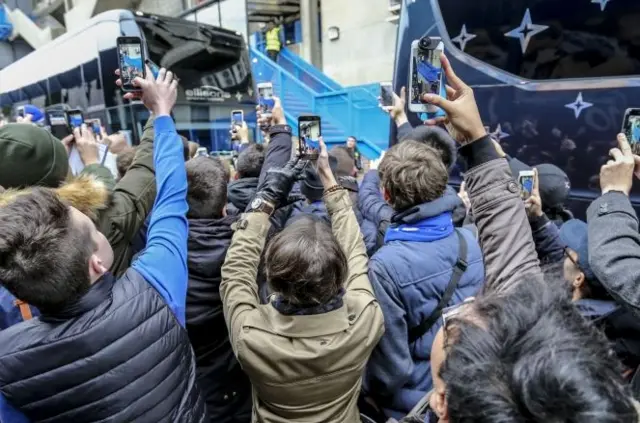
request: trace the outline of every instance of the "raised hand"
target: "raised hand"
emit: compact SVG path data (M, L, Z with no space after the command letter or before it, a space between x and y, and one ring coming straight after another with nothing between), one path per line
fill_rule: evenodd
M534 175L534 183L531 195L525 202L525 207L530 218L540 217L544 214L542 208L542 202L539 190L538 172L536 168L533 169Z
M426 103L436 105L445 111L446 117L431 119L425 122L428 126L442 123L446 125L452 137L461 144L467 144L483 137L487 134L481 119L472 89L467 85L455 74L447 57L443 54L441 57L442 68L445 73L449 85L446 86L447 95L446 99L438 95L432 94L425 94L422 99Z
M167 71L165 68L161 68L156 79L153 78L153 74L147 65L146 75L145 79L138 77L133 80L133 85L141 88L141 92L129 92L124 95L125 99L133 100L140 99L147 108L156 116L169 115L177 99L177 91L178 79L176 79L171 71ZM117 86L122 86L122 82L120 78L116 82ZM119 70L116 70L116 74L119 75Z
M636 166L636 162L630 146L628 142L625 134L621 133L617 135L618 147L610 150L610 154L612 159L602 166L600 173L600 183L603 195L610 191L616 191L623 192L626 196L630 193L632 186L634 171Z
M84 123L82 126L74 129L74 136L75 144L81 159L86 166L92 164L99 163L99 144L96 139L94 134Z

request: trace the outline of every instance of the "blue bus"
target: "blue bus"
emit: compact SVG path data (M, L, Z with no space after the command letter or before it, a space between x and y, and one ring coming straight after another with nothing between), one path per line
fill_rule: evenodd
M446 51L458 75L473 88L485 126L501 144L506 153L532 166L542 163L552 163L563 169L570 177L572 186L570 208L582 217L589 203L600 194L598 177L600 168L609 159L608 152L616 143L616 134L621 131L624 113L627 108L640 106L640 0L404 0L400 16L394 82L396 92L408 83L410 48L411 41L426 36L439 36L443 39ZM636 210L640 209L640 183L636 183L631 198ZM413 115L409 117L414 126L420 124L419 116ZM459 181L460 174L453 174L452 182Z
M178 98L173 114L179 134L214 151L231 150L229 134L231 111L242 108L249 127L255 131L255 91L247 49L243 36L236 32L187 20L146 14L124 10L111 10L93 17L80 29L63 35L0 71L0 108L31 104L44 108L63 104L83 110L86 118L99 118L110 132L121 130L130 131L133 143L138 142L149 113L141 103L122 100L123 93L116 85L114 71L118 68L116 40L120 35L141 37L146 44L146 56L157 64L168 68L177 74L180 79Z

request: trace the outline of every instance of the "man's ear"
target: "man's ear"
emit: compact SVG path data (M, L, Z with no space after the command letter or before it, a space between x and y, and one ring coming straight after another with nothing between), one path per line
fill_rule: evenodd
M575 289L582 290L584 287L586 278L585 277L584 273L582 271L578 271L576 276L572 284Z
M222 217L226 217L228 215L227 210L227 205L225 205L222 210Z
M233 174L233 179L236 180L240 179L240 174L237 172L235 172L234 176Z
M382 188L382 194L384 201L390 204L390 196L385 188Z
M89 270L90 278L92 283L99 279L102 275L109 270L104 266L102 261L96 254L92 254L89 260Z

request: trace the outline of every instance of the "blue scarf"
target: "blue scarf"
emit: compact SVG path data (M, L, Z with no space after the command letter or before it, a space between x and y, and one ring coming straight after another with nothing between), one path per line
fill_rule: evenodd
M454 226L452 220L452 212L445 212L439 215L427 218L411 224L401 224L389 227L386 232L384 242L397 241L431 242L446 238L454 232Z

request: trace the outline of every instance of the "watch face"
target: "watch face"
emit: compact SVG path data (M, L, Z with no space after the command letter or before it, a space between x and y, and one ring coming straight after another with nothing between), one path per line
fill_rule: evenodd
M257 209L262 203L261 199L259 198L257 198L252 201L251 206L252 209Z

